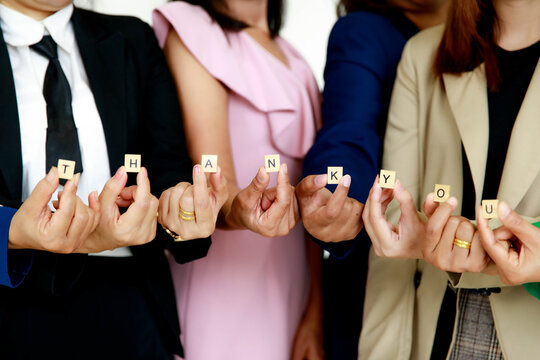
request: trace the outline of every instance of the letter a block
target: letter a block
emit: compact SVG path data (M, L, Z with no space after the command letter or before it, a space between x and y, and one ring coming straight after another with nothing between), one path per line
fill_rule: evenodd
M329 166L327 171L328 179L327 183L330 184L338 184L340 179L343 177L343 167L333 167Z
M482 212L481 216L486 219L498 218L498 200L482 200Z
M274 155L265 155L264 159L265 165L265 170L268 172L279 172L280 164L280 156L281 155L278 154Z
M59 178L62 179L70 180L73 178L75 167L75 161L74 161L59 159L58 164L58 170Z
M125 165L126 172L132 172L136 173L140 172L141 168L141 155L131 154L125 154L125 162L124 167Z
M218 155L202 155L201 160L201 164L203 171L204 172L208 172L213 173L217 172L217 167Z
M396 176L396 172L394 171L381 169L379 179L379 184L382 188L386 188L393 189L395 184Z
M436 184L434 190L434 201L437 202L441 203L445 202L449 199L450 195L450 189L451 189L450 185L448 185Z

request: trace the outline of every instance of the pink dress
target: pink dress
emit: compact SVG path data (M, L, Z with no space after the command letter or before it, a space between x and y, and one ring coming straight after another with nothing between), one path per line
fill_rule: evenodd
M300 223L286 237L266 238L248 231L216 231L212 237L213 243L206 258L183 265L171 264L176 291L183 343L187 360L286 360L290 358L295 333L305 308L309 287L309 276L305 250L303 227ZM220 81L229 91L229 128L237 180L240 188L246 187L264 162L264 155L280 153L282 163L287 163L292 184L297 183L301 176L302 159L312 144L320 121L319 94L316 82L306 62L285 40L277 37L277 42L288 62L288 67L275 58L246 33L223 31L202 8L179 1L158 8L153 14L154 28L159 42L162 47L169 31L176 31L186 46L211 75ZM275 173L271 185L275 187Z

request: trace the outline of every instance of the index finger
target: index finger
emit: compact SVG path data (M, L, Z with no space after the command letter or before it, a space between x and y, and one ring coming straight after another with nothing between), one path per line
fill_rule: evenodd
M451 197L449 200L439 206L428 220L426 228L426 233L425 240L422 245L426 252L430 253L434 251L439 243L446 224L455 209L457 205L457 200L455 197Z
M348 193L350 188L351 180L350 175L346 175L341 178L339 183L326 205L326 212L329 218L335 218L342 210L348 197Z
M477 220L477 227L480 237L480 241L482 244L484 249L493 261L504 271L511 267L513 267L509 261L512 256L512 252L517 255L513 249L504 241L499 241L489 226L488 221L481 216ZM479 215L483 209L479 209Z
M212 212L210 205L210 200L207 182L205 174L203 173L200 165L195 165L193 169L193 203L194 209L196 216L196 223L205 222L213 219Z
M307 176L298 183L296 187L296 193L300 198L307 197L312 195L327 185L327 175L322 174L320 175L311 175Z
M74 179L68 181L64 187L63 194L60 200L58 209L52 216L49 225L51 230L64 234L67 234L69 228L74 214L78 199L76 193L78 184L80 177L80 173L75 175Z

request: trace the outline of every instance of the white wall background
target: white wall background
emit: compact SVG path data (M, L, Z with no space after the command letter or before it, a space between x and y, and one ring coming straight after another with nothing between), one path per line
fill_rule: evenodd
M329 32L336 19L336 6L337 0L286 0L286 16L284 25L281 35L292 43L303 55L310 65L322 89L323 83L323 72L326 59L326 48ZM168 1L163 0L75 0L76 5L92 9L103 13L133 15L138 17L149 23L151 22L151 13L154 8Z

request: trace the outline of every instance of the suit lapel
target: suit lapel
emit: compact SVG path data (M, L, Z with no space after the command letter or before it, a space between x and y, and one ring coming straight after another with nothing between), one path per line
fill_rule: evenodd
M90 17L84 12L76 8L73 14L72 21L77 42L85 68L90 86L101 118L107 145L111 174L115 173L117 168L123 164L123 157L126 146L125 80L124 59L124 40L120 33L111 34L106 32L100 23L93 23Z
M458 75L450 74L444 74L443 79L449 103L456 122L471 171L477 199L476 202L478 205L483 188L486 165L489 136L489 120L487 96L487 86L483 66L479 66L475 70Z
M4 40L2 31L0 30L0 99L2 99L0 103L0 170L8 189L10 195L13 200L20 201L22 189L22 163L21 144L19 122L17 102L14 81L7 46Z
M538 96L540 93L540 61L539 61L520 109L513 128L500 185L498 196L503 200L507 201L512 208L516 208L529 189L532 183L537 177L540 170L540 147L538 144L540 141L540 104Z

